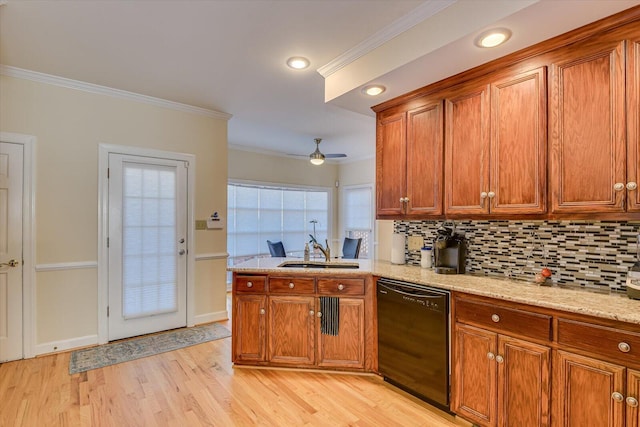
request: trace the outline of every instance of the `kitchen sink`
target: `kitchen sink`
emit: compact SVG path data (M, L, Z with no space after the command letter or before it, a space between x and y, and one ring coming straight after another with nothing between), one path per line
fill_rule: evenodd
M309 261L286 261L278 265L278 267L291 268L316 268L320 269L325 268L334 268L351 269L355 269L359 268L359 263L333 262Z

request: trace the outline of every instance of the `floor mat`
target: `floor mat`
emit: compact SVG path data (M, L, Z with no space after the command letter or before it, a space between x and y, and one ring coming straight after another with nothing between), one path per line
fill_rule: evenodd
M80 350L74 351L71 356L69 366L69 373L73 374L145 357L227 337L231 335L228 329L216 323L155 334Z

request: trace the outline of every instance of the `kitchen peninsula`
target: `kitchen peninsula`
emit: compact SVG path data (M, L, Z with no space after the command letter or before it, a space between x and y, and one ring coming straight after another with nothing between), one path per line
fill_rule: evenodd
M233 359L235 364L378 372L376 278L387 278L451 291L450 339L451 369L451 411L475 424L487 426L525 417L533 421L527 425L550 425L550 419L580 419L588 415L590 420L607 420L611 416L629 420L638 419L638 396L640 392L640 301L630 299L622 293L597 293L570 287L546 286L494 277L467 275L439 275L430 270L380 261L358 260L359 268L289 268L277 267L287 258L259 258L228 268L234 273L233 294ZM337 296L340 302L340 334L334 337L320 332L321 315L320 301L323 296ZM508 394L511 387L527 390L526 395Z

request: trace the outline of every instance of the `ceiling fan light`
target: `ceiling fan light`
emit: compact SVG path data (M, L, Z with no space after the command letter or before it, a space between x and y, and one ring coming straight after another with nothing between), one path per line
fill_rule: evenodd
M314 165L321 165L323 164L325 160L325 156L317 149L310 156L310 162Z

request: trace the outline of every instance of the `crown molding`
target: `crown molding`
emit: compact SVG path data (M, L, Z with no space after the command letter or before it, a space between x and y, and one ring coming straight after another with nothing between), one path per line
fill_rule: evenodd
M86 92L139 102L147 104L179 111L210 117L227 121L231 119L231 114L216 111L149 96L89 83L43 73L0 64L0 75L24 79L57 86Z
M421 22L433 16L442 10L454 4L458 0L429 0L416 8L406 15L398 19L391 24L377 32L372 36L350 49L327 64L317 69L317 72L326 78L363 56L397 36L410 29Z

